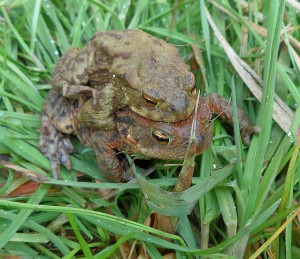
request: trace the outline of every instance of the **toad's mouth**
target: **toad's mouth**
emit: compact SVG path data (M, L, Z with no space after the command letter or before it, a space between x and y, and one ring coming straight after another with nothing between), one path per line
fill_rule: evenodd
M157 108L159 107L151 107L151 109L148 108L150 107L132 107L131 110L135 112L142 117L156 121L160 121L167 122L171 123L176 122L183 120L187 118L193 113L195 106L191 104L181 111L173 111L176 109L171 108L167 110L159 109Z

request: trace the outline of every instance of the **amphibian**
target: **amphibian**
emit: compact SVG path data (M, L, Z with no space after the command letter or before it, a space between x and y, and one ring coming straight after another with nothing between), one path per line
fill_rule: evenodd
M69 153L73 151L73 147L67 137L61 133L72 134L76 134L85 145L90 146L94 149L100 170L107 179L114 182L126 181L131 177L128 173L128 165L126 161L118 157L117 153L123 152L129 154L134 154L138 153L148 158L154 158L172 160L179 160L184 158L189 139L194 113L184 120L172 123L162 122L158 122L142 117L128 108L116 112L116 121L117 128L112 130L101 130L88 127L78 121L78 103L67 100L60 95L55 91L51 91L47 97L42 112L41 143L41 150L50 160L52 165L54 177L59 177L59 168L61 163L70 169ZM208 148L212 141L213 133L213 122L212 117L213 113L217 115L232 125L232 108L229 102L217 94L211 94L200 99L197 109L196 120L196 138L197 154L201 154ZM248 143L252 133L258 130L251 122L246 114L240 109L238 109L238 119L240 123L240 129L243 140Z
M189 68L180 57L177 49L164 41L137 29L131 30L97 32L83 49L72 48L65 53L57 63L53 73L52 88L69 100L74 100L85 97L84 104L78 112L78 120L82 124L95 128L109 130L115 128L115 111L127 107L140 115L155 121L175 122L187 118L195 108L195 79Z

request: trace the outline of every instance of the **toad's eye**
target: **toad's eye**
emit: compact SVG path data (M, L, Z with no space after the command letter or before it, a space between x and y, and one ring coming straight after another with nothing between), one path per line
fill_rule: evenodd
M191 73L190 73L186 75L183 80L184 80L183 83L184 81L185 89L186 91L190 91L192 92L194 90L195 86L195 76Z
M155 140L156 141L162 144L166 144L170 143L171 139L171 137L165 133L159 130L155 130L152 132L152 136Z
M147 106L152 107L156 106L157 104L157 100L145 94L142 95L144 101Z

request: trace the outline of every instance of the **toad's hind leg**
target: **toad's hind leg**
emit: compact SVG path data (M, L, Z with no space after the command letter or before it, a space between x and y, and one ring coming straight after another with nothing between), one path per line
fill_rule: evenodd
M132 179L132 177L129 170L129 166L127 162L123 157L123 159L116 154L118 154L116 150L123 150L124 148L122 145L123 142L117 130L112 130L110 131L97 131L92 134L91 139L91 143L95 152L97 161L100 169L103 175L108 181L113 182L127 182Z
M48 96L46 97L41 114L41 120L40 149L43 154L49 159L51 164L53 176L56 178L60 178L60 164L64 165L69 171L71 167L71 163L69 157L69 153L73 152L74 150L73 146L68 138L65 134L70 134L74 132L74 127L72 122L71 103L55 91L50 91Z

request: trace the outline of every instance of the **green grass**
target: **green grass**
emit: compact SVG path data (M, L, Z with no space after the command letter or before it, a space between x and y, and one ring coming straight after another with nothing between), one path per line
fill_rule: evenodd
M256 256L260 253L263 258L296 258L300 257L299 222L292 214L298 207L300 166L299 151L300 141L297 132L300 123L300 69L300 34L298 28L300 24L299 10L284 1L247 1L252 4L248 11L237 1L149 1L145 0L81 1L34 1L17 0L13 1L0 1L0 109L0 255L19 255L25 257L46 258L117 257L122 249L133 249L134 254L145 253L152 258L159 258L166 252L174 252L179 259L185 257L238 258ZM38 147L39 133L39 113L45 97L50 88L51 73L60 56L71 46L83 46L97 30L139 28L177 46L181 56L192 68L197 80L197 88L202 93L216 92L233 101L234 106L239 105L260 128L260 134L254 135L248 148L241 143L236 120L234 136L230 136L219 121L215 122L215 136L211 147L203 154L197 157L192 187L182 193L171 193L181 167L165 167L165 161L154 161L155 171L147 180L141 179L132 183L107 183L98 170L93 151L72 138L77 151L71 158L73 167L70 173L62 167L62 179L56 180L51 177L49 161L41 154ZM155 202L162 205L160 212L168 212L179 220L177 233L169 234L153 228L146 223L155 205L147 204L142 189ZM116 190L106 199L100 198L98 190ZM216 30L224 36L229 45L221 43ZM191 44L203 53L196 59ZM252 92L254 88L262 95L260 103ZM210 16L217 29L213 29Z

